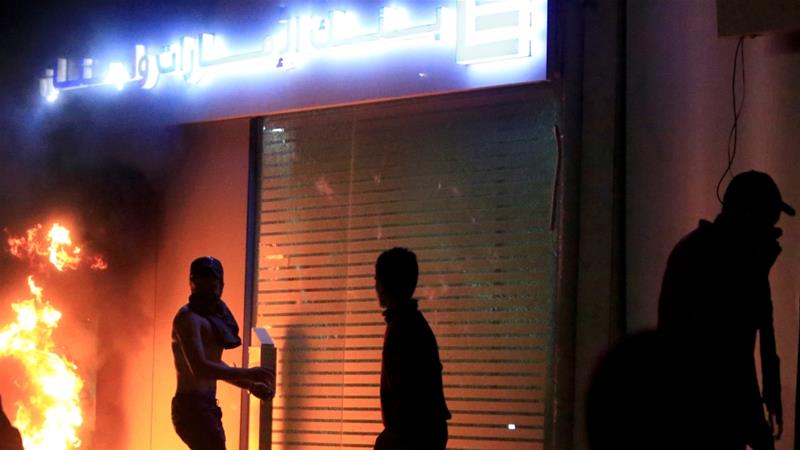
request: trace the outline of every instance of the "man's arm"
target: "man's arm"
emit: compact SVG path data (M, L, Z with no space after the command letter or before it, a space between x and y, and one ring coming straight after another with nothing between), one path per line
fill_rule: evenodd
M769 287L767 281L765 298L760 301L766 302L764 306L765 310L759 329L759 340L763 385L763 400L766 406L776 439L782 434L783 420L782 402L781 395L780 362L776 349L773 321L773 309ZM777 424L777 430L774 429Z
M269 400L275 396L275 390L268 383L262 382L255 382L247 380L223 380L226 382L240 388L248 391L252 395L262 400Z
M214 361L206 358L202 342L200 319L189 312L182 312L176 316L173 325L179 346L187 364L193 375L202 378L244 382L248 383L265 381L273 375L268 369L259 367L245 369L241 368L230 367L222 361Z
M223 380L226 382L234 386L238 387L242 389L248 390L252 387L255 382L248 380Z
M754 266L753 270L758 278L758 284L757 300L761 310L758 327L763 385L762 397L769 414L769 421L776 439L780 438L783 428L783 417L781 393L780 363L776 348L773 320L773 307L769 282L769 273L782 249L777 240L781 233L780 229L775 229L773 235L759 242L751 259Z

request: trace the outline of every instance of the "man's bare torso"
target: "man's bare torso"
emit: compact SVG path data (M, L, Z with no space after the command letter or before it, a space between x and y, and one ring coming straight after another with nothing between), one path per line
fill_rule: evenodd
M192 371L184 354L183 347L194 344L190 342L182 342L176 329L175 323L182 321L190 322L199 328L200 338L206 359L212 361L221 361L223 349L217 342L211 325L207 319L191 311L188 305L184 305L175 316L172 332L172 349L177 375L177 393L185 393L215 395L216 391L216 380L197 376ZM193 338L185 336L184 341Z

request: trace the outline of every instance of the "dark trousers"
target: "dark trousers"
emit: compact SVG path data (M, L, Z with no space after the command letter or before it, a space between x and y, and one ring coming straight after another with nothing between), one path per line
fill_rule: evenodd
M191 450L225 450L225 434L221 423L222 413L215 398L211 396L192 394L179 394L172 399L172 421L177 434Z
M404 428L394 428L388 427L383 430L377 438L374 445L374 450L445 450L448 438L447 422L442 423L429 426L419 426Z

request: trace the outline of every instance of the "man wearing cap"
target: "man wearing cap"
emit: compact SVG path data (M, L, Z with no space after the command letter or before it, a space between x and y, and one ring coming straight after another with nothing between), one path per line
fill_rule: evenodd
M242 344L238 335L239 329L235 319L221 297L224 285L223 265L215 258L208 256L195 259L190 266L190 283L191 293L188 303L180 308L173 321L172 347L177 376L177 390L172 402L172 421L178 436L193 450L225 450L225 436L221 421L222 414L216 400L216 380L223 380L249 391L259 399L269 398L275 394L267 383L274 377L274 372L261 367L251 368L241 368L229 367L221 358L223 350L235 348Z
M674 363L680 368L674 384L684 389L680 398L685 398L677 423L685 424L674 432L685 435L685 448L704 448L744 450L747 444L755 450L774 450L774 440L780 438L783 423L779 364L774 337L772 303L768 275L781 250L778 239L783 232L776 225L782 212L794 216L795 210L783 202L777 186L768 174L749 170L733 178L724 194L722 210L713 222L701 220L699 226L676 245L669 258L663 280L658 309L658 329L674 351ZM757 335L759 339L763 392L759 388L754 354ZM770 420L765 420L763 403Z

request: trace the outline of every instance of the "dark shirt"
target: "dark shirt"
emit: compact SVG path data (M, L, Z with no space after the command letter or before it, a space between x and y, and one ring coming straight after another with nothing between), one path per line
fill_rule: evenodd
M444 396L442 380L442 365L439 357L437 341L429 325L418 308L416 300L411 300L405 304L388 309L383 313L387 324L384 341L381 374L381 406L383 422L386 428L423 428L434 427L451 418Z
M756 336L759 335L765 391L773 409L780 409L780 382L773 327L772 306L768 273L749 245L742 242L730 231L716 222L701 221L698 227L678 243L669 257L659 300L658 329L681 357L675 364L685 367L688 393L692 403L689 407L702 412L703 420L712 420L729 429L728 434L742 430L749 433L764 420L754 358Z

